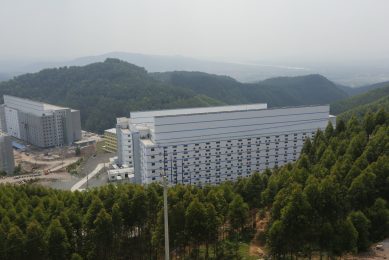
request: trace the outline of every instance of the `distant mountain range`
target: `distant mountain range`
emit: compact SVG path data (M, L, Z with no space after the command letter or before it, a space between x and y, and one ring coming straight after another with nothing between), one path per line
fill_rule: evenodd
M101 133L103 130L114 126L116 117L128 116L130 111L207 106L265 102L271 107L321 104L332 103L349 97L349 89L345 87L340 87L321 75L309 75L305 76L272 78L255 83L242 83L230 77L200 72L190 72L180 71L160 73L149 73L145 69L121 60L109 58L102 62L93 63L85 66L77 66L46 69L39 72L22 75L11 80L0 83L0 95L8 94L80 109L83 129ZM367 91L370 87L365 87L362 91Z
M300 76L310 74L320 74L339 84L350 86L359 86L389 80L389 61L385 61L370 65L365 62L346 64L332 63L334 64L308 63L294 64L293 62L279 63L262 61L240 62L233 62L217 61L202 59L197 59L183 56L153 55L123 52L112 52L100 55L83 57L68 61L48 62L36 62L0 61L0 72L6 75L8 79L13 76L28 73L34 73L46 68L50 68L68 66L84 66L91 63L102 62L108 58L116 58L143 67L150 72L185 71L202 71L210 74L225 75L232 77L241 82L255 82L274 77Z
M179 70L190 71L202 71L213 74L224 75L228 75L235 78L240 81L249 82L281 75L286 76L292 76L310 74L312 70L301 68L275 65L247 64L241 63L213 61L180 56L156 55L150 55L134 53L120 52L113 52L100 55L82 57L73 60L61 62L43 62L27 64L21 64L19 67L16 62L10 65L6 63L2 66L0 61L0 72L6 72L16 74L36 72L46 68L50 68L68 66L84 66L93 63L102 62L108 58L114 58L129 62L138 66L143 67L150 72L162 72Z

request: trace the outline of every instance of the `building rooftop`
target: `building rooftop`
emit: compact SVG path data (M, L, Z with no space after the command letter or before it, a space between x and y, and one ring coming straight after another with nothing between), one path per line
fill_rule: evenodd
M70 108L58 106L28 99L8 95L4 95L4 105L8 107L27 112L33 114L38 115L49 114L53 111L59 110L70 109ZM78 110L71 109L72 113L73 112Z
M7 133L5 133L1 131L0 132L0 136L8 136Z
M267 109L267 103L261 103L259 104L252 104L236 105L224 106L206 107L188 108L178 109L156 110L152 111L134 112L130 112L130 117L134 122L138 121L144 123L148 123L152 117L173 116L182 115L211 113L222 112L241 111L252 110Z
M155 146L155 143L149 139L143 139L139 140L144 144L144 146L148 147L151 146Z
M111 134L116 134L116 128L110 128L112 129L108 129L103 132L113 133Z

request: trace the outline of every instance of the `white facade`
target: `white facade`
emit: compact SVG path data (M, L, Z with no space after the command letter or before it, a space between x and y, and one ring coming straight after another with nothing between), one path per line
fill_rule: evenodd
M39 147L49 147L69 145L76 141L81 139L81 133L80 112L69 108L61 107L12 96L4 95L4 103L0 108L0 127L10 135L28 142Z
M225 181L249 176L256 171L260 171L294 161L298 158L304 141L308 137L312 137L318 129L323 129L327 126L329 119L329 105L318 106L266 109L266 103L248 106L232 106L208 108L158 111L131 113L131 117L126 122L122 119L118 132L129 131L131 135L132 147L130 157L134 166L136 182L147 184L161 179L161 175L166 174L171 184L192 184L196 185L215 184ZM120 157L124 164L128 161L124 156ZM122 147L124 143L118 142L118 147Z
M20 138L20 132L19 125L18 112L16 109L9 107L5 107L4 113L5 117L6 126L6 130L8 134L17 138Z

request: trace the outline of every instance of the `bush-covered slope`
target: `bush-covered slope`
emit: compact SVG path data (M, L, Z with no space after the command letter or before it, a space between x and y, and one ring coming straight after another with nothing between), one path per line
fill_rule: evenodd
M388 112L389 112L389 95L381 98L375 101L362 105L357 106L342 113L338 115L338 118L342 118L343 120L347 120L353 116L362 117L366 114L370 112L375 112L381 109L383 109Z
M331 113L337 115L347 111L348 115L349 114L353 113L353 109L357 113L361 114L362 113L371 107L372 111L376 111L378 107L384 107L389 108L385 104L387 99L389 96L389 85L386 86L381 88L374 89L366 93L351 97L331 104Z
M100 132L115 125L116 116L128 116L130 111L160 109L167 108L207 106L221 104L220 102L196 93L188 89L179 88L153 79L144 69L131 64L114 59L108 59L104 62L96 63L81 67L67 67L55 69L47 69L38 73L22 75L9 81L0 83L0 95L7 94L23 97L78 109L81 111L83 129Z
M270 79L256 83L241 83L229 77L221 76L198 72L185 72L177 71L175 72L153 73L152 75L158 79L176 86L188 88L194 91L222 101L231 104L262 102L268 103L269 107L280 106L305 105L320 104L327 104L347 97L346 93L333 83L322 76L318 75L312 75L293 77L282 77Z

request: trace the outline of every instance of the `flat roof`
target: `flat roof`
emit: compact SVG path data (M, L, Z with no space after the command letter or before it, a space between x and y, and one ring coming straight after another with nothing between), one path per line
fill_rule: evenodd
M128 173L132 173L134 172L134 168L130 167L132 168L129 167L128 168L124 168L114 169L108 170L108 173L109 175L114 174Z
M323 105L308 105L294 106L276 107L257 109L259 108L251 108L247 109L235 110L227 111L229 110L223 111L212 111L201 113L180 114L168 115L161 115L155 116L156 118L173 117L178 117L184 115L192 115L209 114L213 114L221 112L229 113L238 112L255 111L259 111L259 110L263 111L264 110L268 111L275 110L283 110L299 108L303 108L322 107L328 107L329 110L329 105L327 104Z
M33 100L10 95L3 95L4 99L5 102L7 98L10 102L11 101L22 102L22 103L26 102L29 104L39 106L45 111L56 110L69 109L71 108L65 107L49 104L44 102L38 101ZM71 109L70 110L74 112L79 110ZM18 107L13 107L16 109L18 109ZM11 97L11 100L9 100L10 99Z
M250 110L267 109L267 103L261 103L257 104L250 104L236 105L222 106L206 107L188 108L176 109L158 110L150 111L130 112L130 118L148 118L152 117L171 116L181 115L196 114L211 113L222 112L243 111Z
M140 139L140 140L144 145L145 146L155 146L155 143L153 142L149 139Z
M111 134L116 134L116 128L112 128L110 129L104 130L104 132L113 133Z

